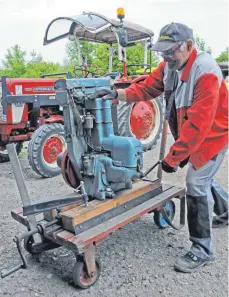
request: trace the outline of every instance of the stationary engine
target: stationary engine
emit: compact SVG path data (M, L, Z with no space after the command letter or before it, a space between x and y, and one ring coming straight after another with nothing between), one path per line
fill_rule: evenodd
M83 183L86 193L89 197L101 200L114 197L116 191L123 189L130 189L134 180L139 178L143 163L143 154L141 142L137 139L132 137L123 137L115 135L113 121L117 120L114 116L112 121L112 104L111 100L105 100L101 98L91 99L89 95L94 92L99 88L104 87L111 88L109 79L105 78L75 79L59 80L55 83L56 95L59 104L63 106L65 133L65 137L67 145L67 150L58 157L58 163L61 168L62 174L66 182L73 188L78 188Z

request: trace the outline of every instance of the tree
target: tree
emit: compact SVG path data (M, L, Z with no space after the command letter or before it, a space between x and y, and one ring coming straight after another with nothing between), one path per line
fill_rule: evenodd
M25 59L26 55L26 51L23 51L20 47L19 45L15 45L8 49L7 48L7 53L2 61L3 67L5 68L6 74L7 75L13 77L18 77L23 76L24 72L25 74L26 65L26 61Z
M32 57L31 62L37 63L35 62L42 62L43 61L43 57L39 54L37 54L34 50L30 53L31 59Z
M79 60L79 51L84 54L87 59L87 63L89 70L98 74L102 75L108 72L109 66L109 45L104 43L98 44L84 41L84 42L75 41L73 42L68 42L67 47L67 59L64 60L64 65L68 67L72 67L76 65L80 66L82 64ZM144 64L144 48L139 42L134 46L126 48L127 60L127 64ZM114 48L112 60L112 71L122 71L123 65L118 56L118 47ZM152 58L151 62L153 66L157 66L159 61L156 55L150 51ZM143 68L143 65L138 67L130 67L129 70L130 73L134 73L138 69ZM150 64L150 56L148 53L148 59L147 63Z
M5 75L13 78L20 77L35 78L39 78L42 74L49 73L63 72L63 67L59 63L45 62L40 54L38 54L33 50L30 54L30 58L27 62L26 57L26 51L22 50L19 45L15 45L8 49L4 59L2 62L4 68L0 70L0 76Z
M43 74L48 74L52 73L63 72L62 67L59 63L47 62L43 61L41 62L28 62L26 66L26 70L23 76L23 77L34 78L38 78Z
M212 53L212 51L210 47L206 45L206 43L203 38L202 38L197 35L196 34L195 39L196 46L198 50L206 52L210 54Z
M139 43L135 44L137 45L127 48L127 58L128 64L144 64L144 46ZM159 60L155 53L149 50L148 49L147 60L147 64L151 64L154 67L158 65L159 64ZM144 68L143 66L139 66L134 68L133 71ZM150 54L151 56L151 61L150 58Z
M103 75L108 72L109 68L109 45L105 44L100 43L102 44L97 44L96 48L95 48L93 61L92 70L96 72L101 75ZM114 55L113 58L113 67L114 65L118 67L118 60L117 56ZM96 71L96 65L99 69L99 70Z
M26 64L26 70L23 76L23 77L36 78L40 77L42 74L51 73L55 73L60 72L62 71L62 67L59 63L47 62L44 61L42 56L39 54L38 54L33 50L30 54L31 58Z
M216 60L218 63L221 62L225 62L229 61L229 49L228 47L222 52L221 53L216 59Z
M82 53L87 58L87 62L88 64L92 64L92 62L95 50L97 45L94 43L86 41L81 42L77 40L73 41L69 41L66 46L68 59L70 65L75 66L81 66L82 64Z
M144 62L144 50L143 46L139 43L138 42L135 46L127 47L126 52L127 61L127 65L136 64L143 64ZM95 51L95 56L94 63L102 68L107 69L108 71L109 59L109 54L108 45L104 44L100 44ZM118 50L115 50L116 54L113 55L112 71L122 71L123 67L123 65L121 61L119 61L118 56ZM152 55L152 59L151 62L153 66L157 66L158 64L158 60L154 53L150 51L148 51L148 58L147 63L150 64L150 54ZM128 72L133 73L138 69L140 69L144 67L142 66L136 66L132 67L129 67Z

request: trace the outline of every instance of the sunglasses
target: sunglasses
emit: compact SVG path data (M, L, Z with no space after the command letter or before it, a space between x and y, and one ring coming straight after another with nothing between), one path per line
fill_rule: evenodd
M159 52L157 53L163 57L170 57L175 56L176 52L178 52L183 44L184 44L183 40L182 42L178 44L175 48L173 48L170 50L162 52Z

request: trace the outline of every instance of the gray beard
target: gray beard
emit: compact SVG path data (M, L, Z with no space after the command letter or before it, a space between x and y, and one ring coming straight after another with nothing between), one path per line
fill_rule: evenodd
M179 61L175 61L177 60L168 62L168 68L171 70L178 70L179 69L181 65L180 65Z

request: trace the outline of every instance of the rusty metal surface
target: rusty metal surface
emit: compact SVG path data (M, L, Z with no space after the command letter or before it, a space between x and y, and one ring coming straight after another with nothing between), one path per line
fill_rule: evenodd
M89 277L94 277L96 272L96 268L95 257L96 249L94 244L92 244L88 246L84 253L84 257L86 265L87 271Z
M67 150L66 150L62 158L61 163L61 172L64 179L67 184L71 187L76 189L80 184L80 182L76 175L69 157Z
M18 208L15 210L11 211L11 215L13 219L17 221L23 225L27 227L29 227L29 223L28 222L27 217L23 216L22 209L23 208Z
M18 208L16 209L11 211L11 215L13 219L17 221L28 228L29 228L29 223L27 218L28 217L23 215L23 211L22 208ZM45 223L43 214L38 214L40 215L36 215L36 219L38 223L39 222L44 221Z
M109 234L131 222L152 211L161 208L165 203L173 198L182 199L185 195L185 189L163 184L162 187L162 193L136 206L131 209L104 222L98 225L93 227L88 230L77 235L71 232L64 230L63 226L56 224L45 229L44 236L45 238L54 242L71 250L77 254L81 254L85 252L90 245L96 243L96 245L100 244L105 239L109 236ZM16 210L17 211L12 211L13 218L27 226L27 218L22 216L21 208ZM43 223L48 223L46 220L42 220Z
M74 196L70 195L71 196L62 197L57 199L40 202L26 206L23 206L23 214L26 215L26 216L35 214L40 213L54 209L58 209L68 205L71 205L80 202L84 203L83 202L83 195L75 194Z

